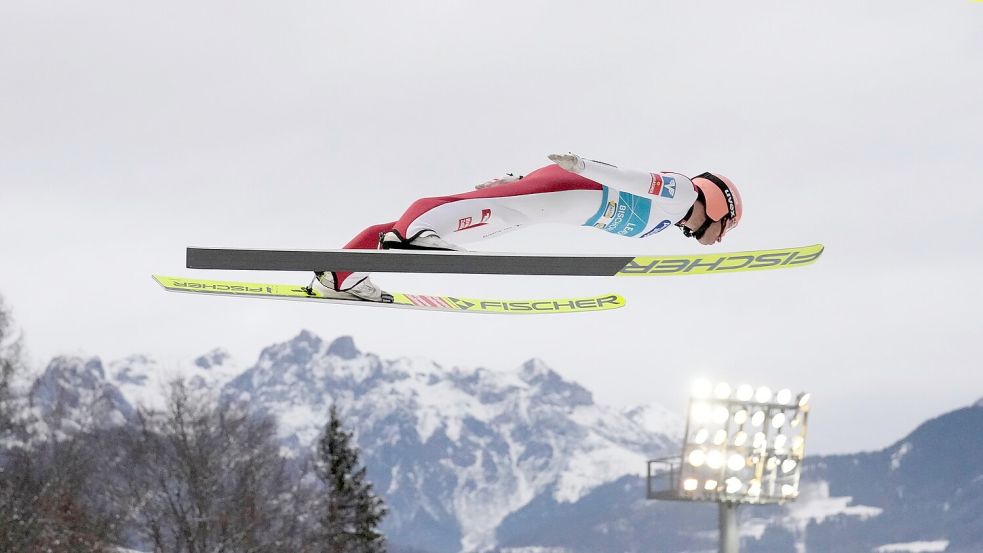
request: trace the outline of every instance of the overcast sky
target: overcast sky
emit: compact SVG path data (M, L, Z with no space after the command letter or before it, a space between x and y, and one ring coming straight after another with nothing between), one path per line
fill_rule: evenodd
M0 290L22 329L35 364L58 354L98 355L108 360L139 352L165 359L189 359L218 345L229 349L243 367L251 365L262 347L309 329L328 339L350 333L361 348L389 358L417 354L445 364L508 370L534 356L593 391L598 402L617 405L657 402L682 411L692 378L699 376L814 392L810 452L844 452L885 447L928 418L983 397L981 299L983 4L966 0L838 2L173 2L0 2ZM149 278L152 273L182 275L185 246L302 249L336 248L368 224L393 220L417 197L458 193L506 171L525 173L547 163L546 154L568 151L638 169L725 173L740 185L746 208L741 225L723 244L707 249L670 231L639 241L588 229L540 226L472 246L491 251L645 254L774 248L822 242L828 249L817 265L796 270L666 279L378 275L384 289L425 293L519 298L621 292L630 306L606 313L509 318L166 294ZM197 277L302 283L306 273L200 272Z

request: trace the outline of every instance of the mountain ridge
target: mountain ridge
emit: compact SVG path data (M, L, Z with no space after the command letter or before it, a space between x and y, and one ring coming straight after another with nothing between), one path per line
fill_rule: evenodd
M349 335L328 341L305 329L293 338L264 348L255 363L242 371L228 353L218 347L179 367L167 367L143 354L104 363L97 357L56 357L31 386L30 409L39 415L38 429L55 435L98 425L128 424L137 406L160 408L168 377L181 377L199 390L277 417L283 451L302 457L320 433L330 405L337 405L358 443L371 479L391 510L382 528L397 549L442 553L500 550L504 552L611 553L641 550L656 542L667 552L715 548L716 518L714 505L645 501L644 460L678 453L682 419L657 404L619 409L596 404L590 391L533 357L510 371L444 366L422 357L386 359L360 350ZM983 446L966 437L983 434L983 400L925 422L882 451L806 457L800 500L785 506L742 509L742 550L767 553L800 549L865 553L885 546L903 552L927 542L950 553L970 553L983 543L983 472L972 460L983 457ZM81 421L84 404L98 405L95 415ZM58 400L68 410L60 420L50 408Z
M278 417L284 442L298 454L316 439L330 404L338 405L345 420L351 421L371 474L390 504L400 505L390 522L389 533L407 545L438 551L477 550L494 547L494 531L499 521L548 488L559 501L575 501L595 486L631 473L639 474L647 457L665 453L676 444L667 434L646 429L617 409L596 405L590 392L576 383L567 381L540 359L529 359L513 371L499 372L481 368L446 368L432 361L415 358L381 359L374 354L360 352L350 337L340 337L329 343L305 330L292 339L263 349L255 365L225 385L222 392L226 401L250 403L255 408ZM456 528L460 543L413 541L426 533L427 525Z

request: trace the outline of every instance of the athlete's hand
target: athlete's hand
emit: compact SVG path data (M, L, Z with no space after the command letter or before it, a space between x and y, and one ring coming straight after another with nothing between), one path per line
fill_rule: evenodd
M493 179L477 185L475 187L476 190L493 187L505 184L516 182L522 179L522 176L516 176L508 172L505 176Z
M579 156L575 154L570 153L568 154L550 154L548 158L562 168L570 172L577 173L581 173L586 169L586 165L583 159Z

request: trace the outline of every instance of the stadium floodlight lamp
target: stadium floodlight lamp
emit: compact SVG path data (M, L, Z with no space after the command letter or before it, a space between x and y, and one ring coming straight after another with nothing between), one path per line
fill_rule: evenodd
M718 405L712 408L712 420L714 424L721 425L725 424L730 417L730 413L726 406Z
M706 461L706 454L704 450L700 449L696 449L690 452L688 459L690 464L694 467L700 468Z
M757 504L779 503L797 497L803 457L810 397L808 393L795 393L786 387L753 386L748 382L734 387L730 383L701 380L693 384L686 421L682 454L678 457L672 473L670 489L659 493L653 498ZM732 484L731 477L741 484Z
M702 444L706 442L709 436L709 430L705 428L700 428L694 436L693 442L697 444Z
M776 429L780 429L785 424L786 420L786 415L782 412L777 412L772 418L772 426Z
M706 458L706 466L712 469L719 469L723 466L724 462L723 453L719 450L715 449L708 452Z
M766 386L760 386L755 393L754 399L759 403L768 403L772 398L772 392L770 388Z
M786 388L779 391L776 395L776 399L777 403L785 405L791 401L792 397L792 391Z
M799 395L798 401L798 405L801 409L808 405L811 398L811 394L807 393L803 393Z

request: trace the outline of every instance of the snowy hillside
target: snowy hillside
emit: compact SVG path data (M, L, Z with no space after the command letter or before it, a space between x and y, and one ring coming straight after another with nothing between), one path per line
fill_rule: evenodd
M391 510L383 525L391 543L434 553L482 550L496 546L497 527L507 517L545 495L558 504L573 504L596 488L630 474L635 479L644 471L645 459L674 452L682 422L657 404L625 410L597 405L588 389L566 380L540 360L531 360L508 372L443 367L429 359L405 358L386 360L358 350L350 336L328 342L305 330L292 340L266 348L252 367L242 372L223 350L214 350L188 363L166 364L145 355L134 355L104 364L99 358L56 358L34 384L33 407L39 414L67 408L71 429L131 422L137 406L164 409L168 383L181 377L195 389L276 417L284 452L302 459L321 432L330 406L336 402L348 426L354 431L372 480ZM81 406L97 403L102 406L84 421ZM52 430L38 422L38 430Z
M241 370L224 349L214 349L189 363L163 364L147 355L132 355L123 359L113 361L108 364L108 380L118 388L126 399L133 405L162 410L166 390L169 383L179 378L184 379L191 389L217 391L226 383L239 374Z
M574 502L601 484L644 471L645 460L676 448L671 435L681 425L657 406L628 412L597 405L588 390L565 380L539 360L530 360L512 372L501 373L483 369L448 369L426 359L381 360L377 356L360 352L348 336L328 343L306 330L291 341L264 349L257 364L224 387L225 399L244 402L278 416L283 440L300 453L316 439L331 404L337 402L345 419L353 425L373 479L393 511L385 523L391 540L432 551L476 550L494 546L495 529L504 518L548 489L557 502Z
M505 552L608 553L649 550L655 542L665 552L712 550L716 547L716 506L645 500L644 460L677 453L681 420L657 404L621 410L596 404L590 392L534 358L506 373L480 368L448 368L423 358L384 359L360 351L349 336L328 342L306 330L291 340L265 348L254 365L242 372L223 350L214 350L188 363L171 366L141 355L104 364L97 358L60 357L52 360L33 384L26 410L39 434L54 436L80 429L129 423L137 405L162 408L167 382L182 377L195 389L276 417L284 452L301 459L319 434L332 404L337 404L348 427L354 431L371 478L390 510L383 528L394 550L448 553L496 550ZM806 458L800 499L783 507L742 508L742 552L765 553L793 551L892 552L915 551L978 552L983 539L983 468L983 441L983 401L929 421L892 446L878 452Z

